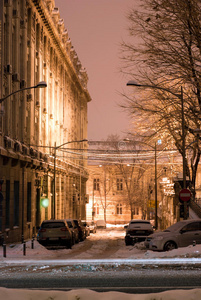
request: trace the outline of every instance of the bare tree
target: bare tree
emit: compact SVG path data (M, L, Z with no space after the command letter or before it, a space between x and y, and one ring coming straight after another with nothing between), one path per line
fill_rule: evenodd
M140 135L158 136L170 144L174 143L181 155L183 155L182 142L182 130L181 126L182 122L181 105L181 86L183 90L184 107L185 137L186 143L191 151L191 156L190 165L186 159L187 169L187 174L190 178L192 191L194 191L195 187L196 174L201 152L198 141L200 138L194 130L200 129L201 97L201 12L200 1L194 0L143 0L141 7L137 10L132 8L127 16L130 22L129 32L131 37L133 37L132 42L122 42L122 57L123 65L122 72L141 84L153 86L153 88L145 90L138 89L138 92L131 96L125 96L126 100L122 106L130 111L134 118L135 125L134 129L140 131Z
M152 165L145 164L143 159L127 158L126 154L131 153L140 153L140 146L138 142L132 141L128 143L125 141L120 139L118 135L110 135L107 139L107 147L114 150L117 155L115 162L113 159L113 164L116 168L117 172L122 178L125 185L125 203L130 206L131 216L131 220L133 217L133 211L135 207L141 207L143 214L144 219L147 211L147 206L148 184L145 188L146 181L145 180L145 172L152 169Z

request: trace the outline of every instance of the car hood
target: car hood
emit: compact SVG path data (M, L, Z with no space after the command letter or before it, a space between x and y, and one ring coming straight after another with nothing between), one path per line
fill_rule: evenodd
M169 232L159 231L161 232L156 232L150 235L149 236L149 237L154 238L158 236L165 236L163 237L168 236L170 235L173 236L176 234L178 233L176 232Z

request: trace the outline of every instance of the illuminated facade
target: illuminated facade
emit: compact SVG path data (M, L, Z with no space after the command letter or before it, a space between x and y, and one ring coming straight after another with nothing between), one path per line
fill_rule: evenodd
M64 25L64 20L60 18L59 9L55 7L55 0L0 0L0 99L16 91L29 87L34 87L17 93L9 97L0 104L0 177L3 181L0 203L0 234L9 241L19 241L22 236L27 239L37 232L37 228L43 219L75 217L85 218L86 184L88 175L85 169L86 162L83 155L88 142L73 142L87 140L87 104L91 99L87 89L88 76L79 59L69 37ZM42 80L48 84L46 88L34 88ZM43 198L49 198L49 204L46 208L41 206Z

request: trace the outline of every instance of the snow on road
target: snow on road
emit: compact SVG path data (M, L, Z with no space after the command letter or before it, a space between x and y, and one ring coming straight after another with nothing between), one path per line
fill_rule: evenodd
M124 238L125 234L123 227L113 227L106 230L98 230L96 234L91 234L85 241L74 245L72 249L58 248L57 247L48 249L42 246L36 241L34 241L34 249L31 249L31 241L27 241L26 246L26 256L23 255L23 247L22 243L7 245L6 250L6 258L3 257L3 248L0 246L0 263L11 260L28 260L32 259L36 260L47 259L81 259L125 259L144 259L167 258L177 258L181 257L190 258L201 258L201 245L197 245L195 246L191 245L185 248L181 248L166 252L158 252L147 250L142 243L137 244L134 246L125 246Z
M74 245L71 249L57 248L49 250L42 246L36 241L34 243L34 249L31 249L31 241L26 242L26 256L23 255L23 246L21 243L17 244L7 245L6 257L3 257L3 248L0 246L0 260L1 272L5 266L13 262L31 264L31 260L38 261L48 260L56 263L61 259L67 262L83 261L87 262L96 260L101 261L103 265L108 260L117 260L119 264L122 261L140 260L146 262L152 260L159 264L160 258L172 260L184 258L192 263L197 259L201 259L201 245L191 246L174 250L167 252L154 252L146 249L143 245L143 243L137 244L134 246L125 246L124 240L125 232L123 228L117 226L103 230L98 230L96 234L92 234L84 242ZM176 290L153 294L129 294L117 292L108 292L100 293L90 290L82 289L67 291L47 291L11 289L0 288L0 299L5 300L30 300L65 300L98 300L102 299L113 300L175 300L179 299L186 300L196 300L201 299L201 289L185 290Z

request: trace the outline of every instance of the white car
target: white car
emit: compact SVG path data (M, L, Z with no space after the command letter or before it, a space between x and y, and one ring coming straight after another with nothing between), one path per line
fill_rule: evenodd
M146 241L145 242L145 246L151 250L160 251L167 251L181 247L184 247L195 244L201 244L201 219L193 219L191 220L186 220L180 221L169 227L163 231L159 232L157 232L147 237Z
M68 248L72 248L72 234L68 226L67 222L63 219L58 219L60 220L47 220L43 221L40 228L38 232L37 239L39 243L45 246L50 245L64 245Z

